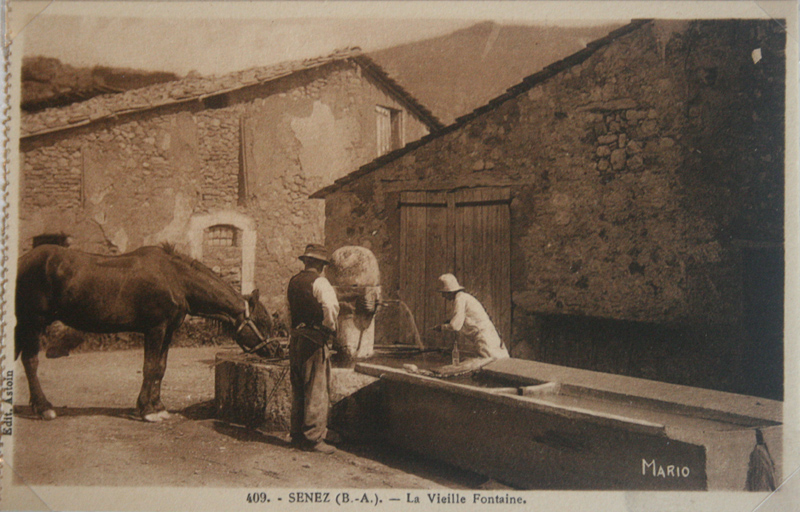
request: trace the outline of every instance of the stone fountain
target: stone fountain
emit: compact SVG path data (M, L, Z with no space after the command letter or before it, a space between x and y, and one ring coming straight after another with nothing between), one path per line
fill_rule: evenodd
M332 264L328 267L327 274L337 293L340 304L339 323L331 376L330 392L332 405L339 405L338 410L334 406L334 417L343 418L351 426L359 422L363 412L354 400L344 400L378 379L374 377L356 372L352 369L355 361L370 358L374 351L375 325L374 317L381 300L380 273L375 255L365 247L345 246L332 253ZM217 354L215 369L215 404L218 417L228 422L271 431L288 430L291 406L291 390L288 360L265 360L255 355L230 350Z

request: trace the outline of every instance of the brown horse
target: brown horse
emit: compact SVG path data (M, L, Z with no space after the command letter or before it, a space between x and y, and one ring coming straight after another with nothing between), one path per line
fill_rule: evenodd
M271 317L258 299L258 289L245 298L207 267L197 261L175 253L170 247L146 247L118 256L104 256L85 253L54 245L41 245L19 259L16 293L15 359L21 355L29 384L31 405L35 413L46 419L54 419L56 414L43 392L37 376L40 336L48 325L57 320L77 330L99 333L136 332L145 334L143 382L137 402L137 412L145 421L159 421L169 416L160 398L161 382L165 372L169 347L173 335L187 314L222 320L242 348L270 358L280 354L280 344L267 338L273 330Z

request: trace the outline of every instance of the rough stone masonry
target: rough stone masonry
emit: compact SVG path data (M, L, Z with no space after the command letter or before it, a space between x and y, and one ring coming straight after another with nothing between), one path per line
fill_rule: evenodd
M363 245L373 250L381 263L383 291L390 298L399 292L400 192L408 190L450 190L474 187L506 187L512 191L510 276L513 304L513 355L676 382L776 395L781 387L783 198L785 33L779 23L765 20L636 22L520 83L506 95L385 163L369 165L315 195L326 199L326 240L329 245ZM761 374L771 374L771 383L760 386Z

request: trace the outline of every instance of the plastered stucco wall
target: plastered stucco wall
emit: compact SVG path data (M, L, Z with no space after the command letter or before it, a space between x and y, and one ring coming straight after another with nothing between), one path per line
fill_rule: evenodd
M29 250L34 236L44 233L64 232L71 236L73 247L93 252L117 253L168 240L189 254L198 238L196 216L236 214L253 220L254 257L244 256L244 264L253 264L252 272L242 271L243 287L247 281L259 289L270 310L284 311L285 286L290 276L302 266L296 259L307 243L323 241L324 202L307 198L310 193L377 156L375 105L405 108L349 60L293 74L277 81L231 92L223 102L195 102L134 114L80 128L22 140L21 251ZM413 140L427 133L426 126L405 112L405 140Z

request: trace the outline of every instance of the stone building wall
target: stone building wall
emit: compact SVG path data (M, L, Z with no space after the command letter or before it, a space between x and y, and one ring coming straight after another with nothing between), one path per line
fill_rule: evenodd
M326 196L326 242L332 247L359 243L373 249L381 263L384 287L390 296L398 292L399 198L400 190L441 190L480 186L511 187L511 273L514 353L524 357L542 357L543 332L549 331L552 339L584 336L559 363L576 365L592 346L605 351L620 337L630 337L627 348L611 357L630 359L632 338L660 332L637 349L648 357L672 351L666 345L682 338L700 357L685 380L702 379L703 364L723 365L747 357L740 332L745 302L742 247L781 248L783 224L783 153L784 35L778 23L765 21L651 22L598 48L591 56L385 165L350 182ZM684 371L663 365L652 376L667 380ZM589 321L617 322L618 329L592 329ZM671 340L659 326L680 327ZM604 340L591 335L591 331L607 334Z
M249 217L254 223L254 282L271 311L284 310L285 284L301 266L296 258L307 243L323 241L324 207L321 201L308 200L308 194L377 156L375 105L406 108L351 61L343 61L296 73L279 80L188 103L130 114L111 120L44 135L23 138L20 145L23 156L21 196L21 251L29 249L36 234L62 232L70 235L72 247L98 253L119 253L168 240L180 249L192 254L198 236L189 231L217 224L247 227ZM413 140L427 133L425 125L406 111L404 139ZM235 269L219 269L236 281ZM209 264L235 260L236 256L228 255ZM253 240L246 233L239 241Z

